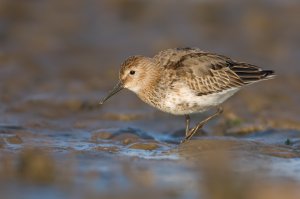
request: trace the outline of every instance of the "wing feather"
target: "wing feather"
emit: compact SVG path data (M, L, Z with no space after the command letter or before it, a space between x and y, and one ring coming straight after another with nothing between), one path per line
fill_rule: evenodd
M168 64L163 65L164 68L172 70L176 70L180 74L184 74L191 73L191 75L184 75L186 76L185 80L190 89L194 91L197 96L220 92L227 89L238 87L244 85L243 81L236 74L230 70L229 66L234 62L227 57L215 54L203 52L190 52L190 49L187 53L177 58L177 62L164 62Z
M187 85L189 85L190 89L194 91L196 95L205 95L220 92L227 89L236 88L240 87L244 85L267 79L274 77L274 71L270 70L263 70L257 66L241 62L237 62L225 56L202 51L197 48L178 48L176 49L168 49L161 52L153 58L159 66L166 70L174 70L178 79L184 79Z

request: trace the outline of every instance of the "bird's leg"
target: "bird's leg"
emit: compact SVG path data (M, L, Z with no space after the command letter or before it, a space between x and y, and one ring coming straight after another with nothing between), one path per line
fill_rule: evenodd
M223 111L222 107L219 107L217 111L217 112L200 122L193 128L189 131L189 133L185 138L185 139L180 142L183 143L191 139L194 134L201 128L209 121L217 116L223 112Z
M185 115L186 127L185 132L185 136L186 138L189 134L190 120L190 116L189 115Z

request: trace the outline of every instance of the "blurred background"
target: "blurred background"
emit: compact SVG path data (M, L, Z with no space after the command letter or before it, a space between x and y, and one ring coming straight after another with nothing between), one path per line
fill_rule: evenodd
M299 166L300 92L299 76L300 70L300 2L296 0L247 0L241 1L221 0L153 1L137 0L0 0L0 159L0 190L1 198L69 198L92 198L105 197L138 198L146 193L164 198L237 198L281 198L289 192L291 198L295 197L300 178L295 169ZM135 55L153 56L160 50L177 47L196 47L276 71L277 79L248 87L224 104L225 114L204 129L210 140L206 143L196 141L177 151L177 142L183 134L184 120L158 111L141 102L134 94L124 91L103 106L99 106L98 102L117 81L119 66L128 56ZM236 146L236 139L239 143L236 151L251 151L256 154L263 154L262 163L257 164L270 172L271 181L263 182L266 189L254 186L258 181L247 178L253 174L256 168L250 168L246 176L230 175L231 167L215 168L218 172L207 172L209 177L203 177L200 171L207 169L181 162L190 154L200 162L203 150L214 148L220 134L226 146ZM280 171L285 180L279 180L273 174ZM222 190L219 181L229 185L228 189ZM253 156L246 158L247 164L253 160ZM194 116L195 121L205 116ZM250 190L243 192L250 185ZM289 168L287 173L283 168ZM225 176L219 173L229 173Z

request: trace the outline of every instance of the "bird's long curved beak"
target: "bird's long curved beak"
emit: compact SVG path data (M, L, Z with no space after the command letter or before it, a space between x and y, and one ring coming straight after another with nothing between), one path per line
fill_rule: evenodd
M108 95L99 102L99 104L102 104L106 101L111 97L120 91L124 88L124 84L123 86L122 82L118 82L116 86L110 91Z

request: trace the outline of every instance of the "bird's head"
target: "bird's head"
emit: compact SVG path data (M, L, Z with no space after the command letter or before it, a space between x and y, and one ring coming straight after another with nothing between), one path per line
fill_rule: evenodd
M152 78L154 74L150 74L154 72L153 64L150 58L145 57L141 56L134 56L127 58L121 65L121 66L119 74L119 81L115 87L111 90L107 97L106 97L99 103L102 104L111 97L120 91L124 88L126 88L138 94L141 90L141 89L146 88L148 83L149 83Z

